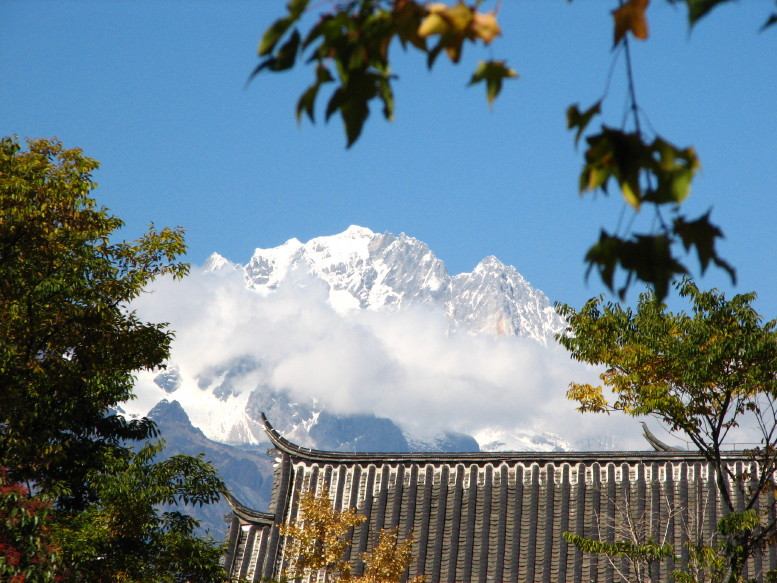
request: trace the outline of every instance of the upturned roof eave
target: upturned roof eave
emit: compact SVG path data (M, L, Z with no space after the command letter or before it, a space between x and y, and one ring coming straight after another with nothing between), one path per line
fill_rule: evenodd
M264 413L260 414L266 432L271 442L276 448L292 457L312 462L325 462L356 463L368 461L387 463L421 462L426 463L446 463L461 462L465 463L515 461L543 463L549 462L564 463L606 462L617 461L628 462L674 460L697 461L706 461L698 451L616 451L558 452L463 452L451 453L429 452L398 453L384 452L333 452L306 448L295 444L284 438L271 424ZM741 451L731 451L724 454L725 459L743 459L747 455Z
M224 497L235 515L236 515L244 521L248 523L264 526L272 526L275 522L275 515L268 513L254 510L244 505L228 492L224 492Z

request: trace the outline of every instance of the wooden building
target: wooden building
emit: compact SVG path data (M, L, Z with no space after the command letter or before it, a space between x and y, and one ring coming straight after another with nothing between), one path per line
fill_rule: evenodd
M380 529L398 527L400 539L413 537L412 558L406 577L425 575L429 583L504 582L573 583L633 580L634 574L627 560L583 554L561 536L566 531L606 541L622 540L634 535L672 544L682 561L687 561L686 541L710 541L722 512L711 469L698 453L674 451L621 452L503 453L345 453L310 450L288 442L263 418L276 460L270 512L255 512L232 499L226 566L233 578L257 582L266 577L278 577L284 568L284 539L277 526L295 519L299 493L328 488L335 509L355 508L368 519L352 531L347 557L353 561L356 575L364 567L356 559L375 545ZM749 561L746 576L760 579L764 572L777 567L777 554L773 548ZM726 460L738 474L757 471L742 453L731 452ZM678 566L667 559L652 564L653 581L669 581L669 572Z

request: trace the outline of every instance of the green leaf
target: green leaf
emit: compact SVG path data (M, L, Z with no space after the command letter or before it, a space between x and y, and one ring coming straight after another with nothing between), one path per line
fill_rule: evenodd
M694 26L698 21L709 13L713 9L720 4L731 1L733 0L685 0L685 2L688 7L688 17L690 26Z
M691 147L681 150L658 136L650 147L651 153L654 163L647 165L646 169L654 174L656 178L656 187L645 195L645 200L658 204L672 203L680 204L690 195L693 178L700 167L699 161L694 149Z
M493 106L493 102L500 92L504 79L519 77L516 71L506 66L505 61L499 60L492 60L490 61L481 61L473 74L469 83L470 86L481 82L485 82L487 91L487 99L489 106Z
M279 50L273 63L271 64L270 69L274 71L282 71L291 68L295 63L298 50L301 41L301 37L298 30L295 30L289 39Z
M263 70L267 69L277 72L289 69L295 64L297 52L300 44L300 36L299 31L295 30L288 41L282 45L277 54L267 57L258 64L248 77L246 84L247 85Z
M284 35L291 25L298 21L302 14L305 10L310 0L291 0L287 6L288 15L274 22L265 32L259 44L258 51L258 56L264 56L270 53L283 35Z
M580 192L602 188L606 193L606 184L610 177L614 177L619 185L625 200L635 209L639 209L643 199L642 190L639 179L641 170L652 162L649 149L638 134L625 132L604 126L601 133L587 138L589 147L585 154L586 163L580 177Z
M277 20L265 33L262 38L258 47L257 54L260 56L264 56L271 52L277 43L294 21L292 18L287 17Z
M671 239L664 235L635 235L628 241L612 235L602 229L599 240L586 253L585 261L588 265L586 277L593 268L597 269L603 282L611 291L615 291L614 276L618 266L626 272L626 282L617 290L620 297L624 298L633 277L651 285L659 301L663 301L668 292L668 286L675 276L687 273L687 269L671 254Z
M584 112L580 112L577 104L571 105L567 111L567 129L571 130L577 128L577 131L575 137L575 145L577 145L583 133L593 117L601 113L601 99Z
M695 247L703 275L711 261L726 271L731 278L733 283L736 283L736 272L729 264L719 257L715 249L715 239L723 238L723 234L719 227L709 221L710 211L694 221L686 221L684 217L676 218L673 225L674 233L680 237L686 251L690 251L692 247Z
M379 95L384 105L383 110L384 118L389 121L393 121L394 109L394 97L389 78L385 77L381 77L379 84Z
M377 93L376 81L379 76L367 73L357 74L352 74L349 85L349 91L344 94L344 98L341 102L339 108L345 127L347 139L347 147L349 148L359 139L364 123L369 115L369 108L368 103Z
M314 108L319 89L325 83L332 82L333 78L328 69L323 64L319 63L317 67L316 76L316 82L307 89L302 95L298 101L296 109L296 113L297 121L300 122L303 112L307 115L311 122L315 123L314 114Z

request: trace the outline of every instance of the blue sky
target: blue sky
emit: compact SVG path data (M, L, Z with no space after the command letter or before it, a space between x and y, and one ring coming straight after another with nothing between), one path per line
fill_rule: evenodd
M313 77L309 69L259 77L245 89L261 33L282 12L283 2L273 0L201 2L58 2L0 1L0 129L3 135L55 136L102 162L95 197L127 222L126 237L138 236L147 223L186 227L190 262L200 263L214 250L236 262L246 262L256 247L273 247L294 236L303 240L342 231L351 224L411 235L426 242L454 273L471 270L481 258L492 254L512 265L552 299L578 305L604 289L594 274L585 283L582 257L602 227L613 230L624 208L620 198L579 198L576 185L582 158L565 127L564 111L572 102L587 106L603 94L611 62L611 2L505 0L499 16L505 35L486 50L467 46L462 64L455 68L441 58L434 72L427 72L420 55L396 53L396 120L389 124L373 113L359 142L347 152L340 122L296 125L293 103ZM777 29L757 33L774 3L764 0L721 6L689 35L683 9L655 0L648 11L652 37L634 48L638 98L656 131L680 146L695 145L704 167L686 209L694 217L713 207L712 217L727 233L719 252L738 269L738 291L758 291L757 308L768 318L777 317L775 157L777 150ZM476 62L487 57L506 58L522 78L507 85L491 111L486 105L482 88L464 88ZM625 104L622 63L616 67L605 105L606 121L618 126ZM733 290L722 273L703 278L701 286Z

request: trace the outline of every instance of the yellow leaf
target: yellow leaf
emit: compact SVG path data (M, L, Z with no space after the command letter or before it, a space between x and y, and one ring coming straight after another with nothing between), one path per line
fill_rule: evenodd
M419 37L424 38L437 34L443 34L448 31L449 26L445 19L438 13L432 12L424 19L420 25L417 33Z
M449 32L463 34L472 21L473 17L473 13L472 9L462 2L450 7L441 3L437 3L433 4L428 7L428 14L419 27L418 31L418 35L422 38L437 34L444 34Z
M473 18L473 10L463 2L459 1L455 6L448 8L442 13L444 17L455 31L462 32L469 26Z
M614 38L614 45L617 45L624 37L629 30L637 39L644 40L648 38L648 26L645 14L650 0L630 0L612 12L615 21Z
M576 401L581 405L576 409L581 412L608 412L608 404L603 395L602 387L595 387L589 384L583 384L571 383L566 395L568 399Z
M476 13L472 16L472 20L470 28L475 38L480 38L486 45L493 41L495 38L501 34L501 30L496 20L496 16L494 12Z
M621 182L621 187L624 198L628 204L634 208L635 210L639 210L641 203L640 197L638 193L633 189L631 184L627 181Z

